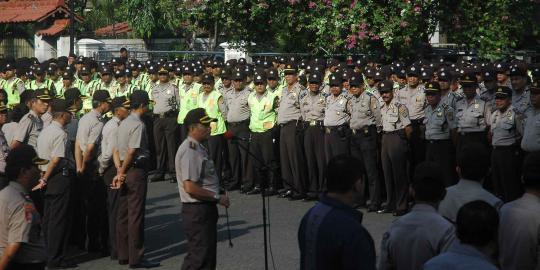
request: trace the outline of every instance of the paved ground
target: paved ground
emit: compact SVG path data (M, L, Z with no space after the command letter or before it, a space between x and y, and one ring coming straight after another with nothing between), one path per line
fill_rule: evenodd
M231 206L229 210L233 248L229 247L228 242L224 207L220 207L220 219L218 223L218 269L222 270L235 269L264 269L262 217L261 210L262 205L260 196L247 196L236 193L231 193ZM176 185L165 182L158 182L149 184L147 204L145 238L146 236L146 256L150 259L160 261L162 265L159 269L180 269L186 250L186 243L180 220L180 212L181 206ZM270 200L270 229L271 245L276 269L299 269L299 253L297 243L297 231L302 215L315 203L311 202L292 202L272 196ZM381 236L394 218L390 215L370 214L365 214L363 223L372 235L378 250ZM101 270L116 269L129 269L125 266L121 266L107 258L95 259L85 258L86 262L79 264L79 269L97 269Z

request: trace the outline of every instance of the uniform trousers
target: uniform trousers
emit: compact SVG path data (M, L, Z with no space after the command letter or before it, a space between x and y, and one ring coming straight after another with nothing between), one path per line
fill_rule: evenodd
M447 139L448 140L427 140L426 149L426 161L431 161L437 163L441 167L442 171L443 182L446 187L456 184L458 179L456 169L456 159L455 148L451 140Z
M232 177L227 185L227 189L228 188L236 187L240 185L243 185L246 177L247 167L247 150L250 144L246 141L238 140L228 140L229 160L232 172ZM228 129L231 133L240 138L248 138L250 133L249 126L249 120L244 120L246 121L228 123Z
M156 171L162 172L173 173L175 166L174 162L177 148L178 148L178 126L176 117L177 117L176 113L170 116L161 118L157 117L154 119L153 128L157 164L156 165Z
M117 223L116 229L118 260L128 260L130 265L135 265L141 262L144 252L144 229L145 207L147 188L146 173L144 169L131 167L128 171L125 182L119 190L120 194L118 198Z
M324 127L320 125L314 126L309 126L309 122L308 125L304 132L304 148L308 173L307 191L311 193L320 193L326 191L326 179L324 174L326 166L325 142L324 141L325 134Z
M502 197L503 201L506 202L512 201L520 197L523 193L523 189L520 177L522 156L520 147L516 145L509 146L494 146L491 154L492 184L495 194Z
M116 226L117 222L116 221L118 209L118 201L120 193L119 190L115 189L107 188L107 213L109 224L108 222L110 254L111 259L118 259L117 247ZM115 166L109 166L105 171L103 176L104 184L108 187L112 184L113 180L117 173Z
M155 142L153 126L154 118L153 114L151 112L147 112L141 116L141 120L145 123L145 127L153 127L151 128L147 128L145 129L147 134L146 133L148 140L148 148L150 152L151 157L151 161L157 158L155 146ZM149 170L154 170L157 164L156 163L152 163L147 166L149 166Z
M222 134L218 134L218 135L209 136L207 143L209 154L214 163L215 167L216 173L221 184L222 182L222 173L224 165L224 161L223 157L225 141Z
M412 120L411 121L412 132L409 140L410 148L411 160L410 164L411 170L409 171L414 171L414 167L425 160L426 149L425 151L426 144L424 140L425 136L425 126L423 123L423 118L420 119Z
M349 154L350 150L350 135L349 128L344 125L340 126L330 127L325 127L324 146L325 144L325 155L327 162L337 155L344 154Z
M85 200L86 207L88 216L87 215L86 227L88 234L88 251L107 251L109 247L109 243L107 209L107 190L108 188L103 181L97 174L97 167L95 163L89 162L86 166L84 176L87 186Z
M405 210L409 207L407 206L408 188L408 167L409 163L408 158L408 146L405 138L404 129L392 132L383 134L382 139L382 147L381 151L382 165L384 173L387 196L386 208L394 210Z
M466 133L462 132L459 135L457 152L458 156L461 150L462 149L468 145L473 144L478 144L483 145L488 149L487 133L485 132L470 132Z
M199 203L182 203L182 221L187 240L187 253L182 266L181 270L214 270L216 267L217 241L217 229L218 211L215 203L205 202Z
M48 189L45 194L44 216L43 217L42 228L44 232L44 236L47 256L47 267L53 267L58 266L66 259L69 243L69 238L71 230L72 212L71 179L67 176L63 176L62 173L57 173L48 180ZM60 188L53 187L54 185L61 186Z
M45 263L24 263L10 262L10 263L6 269L7 270L41 270L45 269Z
M245 186L248 190L257 187L264 187L265 189L269 187L276 188L274 178L274 150L272 129L264 132L251 132L251 139L249 147L251 153L256 156L259 160L250 157L248 160L248 176L246 180ZM270 168L265 170L263 166L267 166ZM260 163L261 160L263 164Z
M306 194L305 181L305 161L302 147L303 145L303 131L301 122L294 120L280 125L280 158L281 174L283 181L283 185L285 189L292 190L297 193L302 194Z
M379 175L377 161L377 130L376 126L370 126L357 130L353 130L350 141L351 147L351 155L357 158L362 162L362 166L367 179L370 203L375 206L380 206L381 202L381 192L382 184ZM362 192L363 198L360 198L360 202L365 201L365 192Z

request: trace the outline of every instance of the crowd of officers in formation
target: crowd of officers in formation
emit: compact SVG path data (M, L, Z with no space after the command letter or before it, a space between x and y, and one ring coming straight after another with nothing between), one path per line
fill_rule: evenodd
M42 177L31 195L37 210L42 216L47 245L47 264L50 268L75 266L66 260L67 244L75 244L84 249L109 253L121 263L136 267L153 265L142 259L144 251L144 211L147 181L169 180L175 182L175 157L178 147L188 134L183 121L190 110L203 107L209 116L218 120L210 124L211 134L206 143L224 190L240 189L241 193L275 195L292 200L314 200L326 190L325 169L328 161L339 154L349 154L359 159L366 182L357 203L372 212L389 213L399 216L408 212L410 199L408 188L412 168L424 160L434 161L442 167L446 187L457 184L456 154L470 143L480 143L490 152L491 171L485 186L506 203L523 195L520 167L524 154L540 150L540 69L521 62L488 63L460 61L453 63L440 59L410 63L395 62L385 65L367 59L345 62L324 58L301 59L290 57L260 58L249 64L245 59L223 61L218 58L199 60L155 59L144 62L129 58L126 50L122 50L120 57L101 63L89 58L72 55L39 63L36 59L2 60L0 64L0 122L2 126L0 160L1 170L10 150L28 144L49 164L41 165ZM237 138L226 142L224 134L231 131ZM249 158L247 149L258 158Z

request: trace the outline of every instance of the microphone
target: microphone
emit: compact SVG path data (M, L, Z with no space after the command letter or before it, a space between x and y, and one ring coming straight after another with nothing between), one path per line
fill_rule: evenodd
M223 135L223 137L227 140L246 141L250 141L250 139L249 138L245 138L236 136L230 131L226 131Z

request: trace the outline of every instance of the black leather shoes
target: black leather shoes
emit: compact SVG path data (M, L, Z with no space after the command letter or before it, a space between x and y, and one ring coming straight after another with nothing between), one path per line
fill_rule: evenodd
M285 192L280 194L279 197L282 198L287 198L292 196L293 194L294 193L290 190L289 190Z
M387 208L383 208L383 209L376 211L378 212L376 213L383 214L391 213L395 210Z
M367 210L367 212L378 212L380 209L381 211L380 206L376 205L375 205L370 205Z
M264 196L273 196L277 194L276 190L273 188L268 188L270 189L266 189L264 192Z
M146 260L143 260L137 264L128 266L132 269L147 268L153 268L161 266L159 262L154 262Z
M248 195L253 195L260 194L261 192L260 188L256 187L255 188L251 190L246 192L245 194Z
M296 194L292 194L289 198L290 202L291 201L301 200L307 197L303 194L295 193Z

